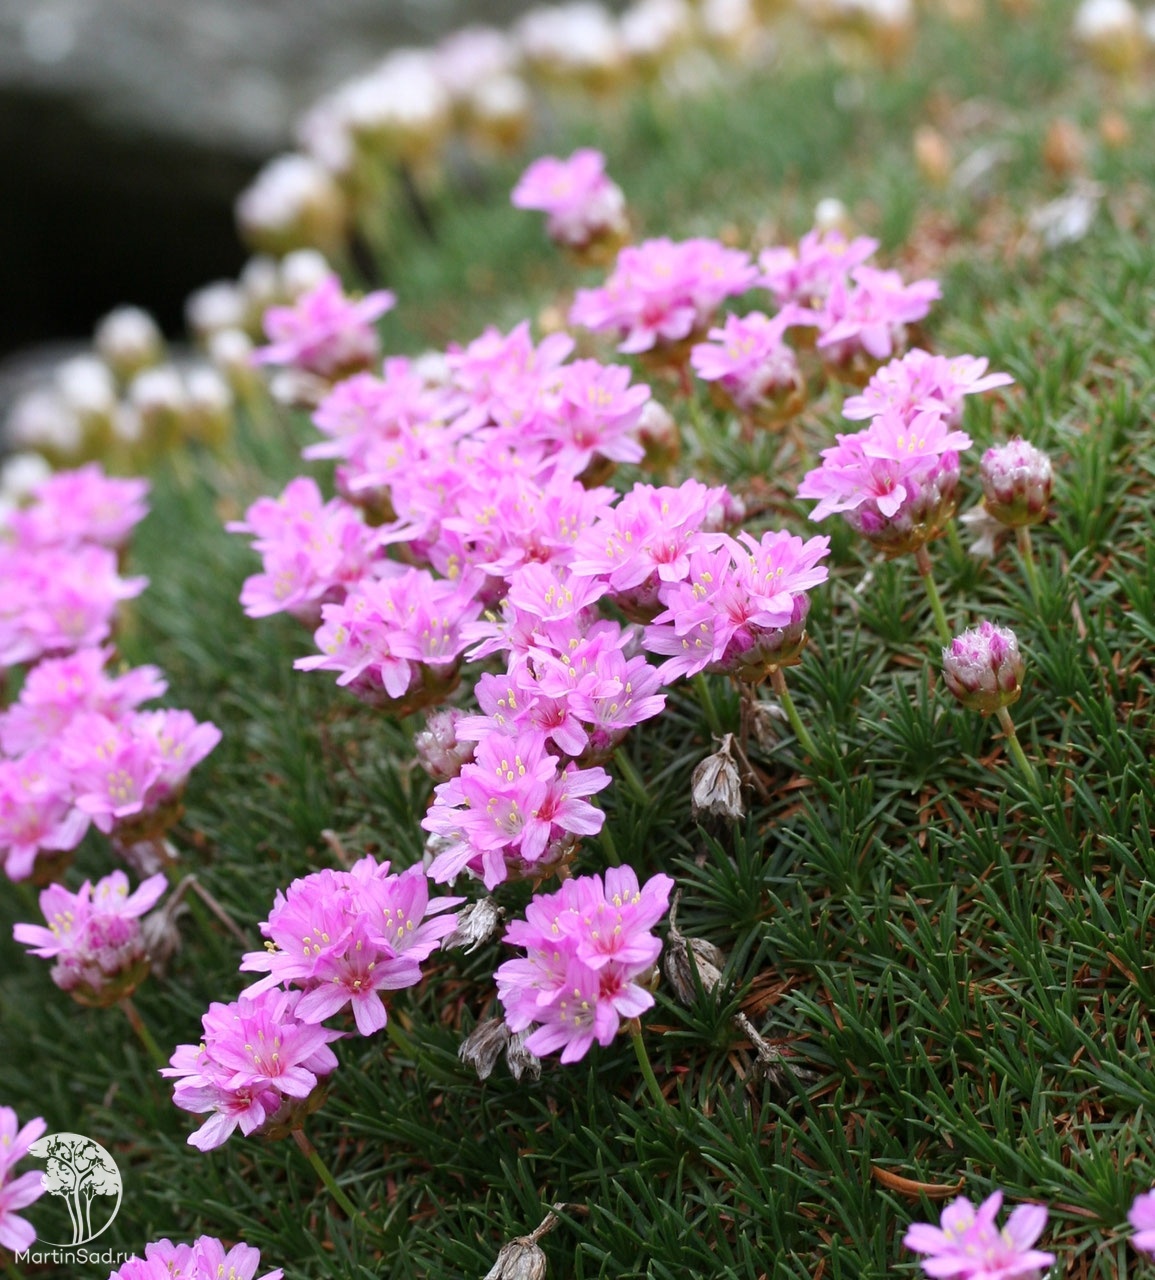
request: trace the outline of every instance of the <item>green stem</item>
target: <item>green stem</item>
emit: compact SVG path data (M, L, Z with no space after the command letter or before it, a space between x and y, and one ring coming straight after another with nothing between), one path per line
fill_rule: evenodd
M997 715L1005 736L1010 753L1020 771L1036 794L1042 795L1042 785L1038 773L1027 758L1019 740L1013 721L1007 708L1003 707L998 710Z
M1016 527L1016 539L1018 548L1025 570L1032 596L1037 602L1040 597L1040 587L1036 565L1033 554L1030 527L1025 525Z
M622 865L620 856L618 852L608 823L603 823L599 838L610 866L618 867Z
M161 1068L167 1067L169 1063L168 1059L162 1051L130 997L126 995L119 1000L120 1006L124 1012L135 1034L156 1065Z
M781 667L774 667L770 673L771 684L801 747L813 759L817 759L819 753L812 737L801 720L787 687L784 673Z
M614 754L614 760L624 780L636 799L642 804L647 806L651 803L649 795L645 784L633 766L627 754L623 748L619 747Z
M704 673L699 673L693 677L693 683L701 706L712 734L717 737L722 737L725 732L710 690L708 679Z
M326 1187L334 1200L351 1221L356 1221L362 1216L344 1191L339 1185L324 1161L302 1129L292 1130L293 1137L300 1150Z
M943 646L950 646L953 637L933 575L931 561L925 543L917 548L915 554L916 562L926 590Z
M638 1020L630 1019L629 1027L630 1035L641 1071L651 1096L659 1109L668 1113L671 1109L669 1101L662 1092L655 1075L646 1049Z

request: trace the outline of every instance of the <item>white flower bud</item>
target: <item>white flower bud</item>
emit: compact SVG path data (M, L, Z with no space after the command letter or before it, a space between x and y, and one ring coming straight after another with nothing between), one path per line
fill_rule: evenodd
M127 382L138 372L159 362L164 356L164 339L152 315L138 307L124 306L111 311L98 323L94 335L94 344L97 352L121 382Z

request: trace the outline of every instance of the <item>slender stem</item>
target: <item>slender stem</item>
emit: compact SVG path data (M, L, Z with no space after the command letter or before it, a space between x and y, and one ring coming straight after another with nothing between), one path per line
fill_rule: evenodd
M633 766L625 750L620 747L614 752L614 760L624 780L636 799L643 805L649 805L651 801L645 784Z
M812 759L816 759L819 753L812 737L800 718L792 698L788 690L783 670L779 667L774 667L770 673L771 684L801 747Z
M168 1059L162 1051L132 1000L127 994L119 1000L120 1006L124 1012L134 1032L145 1049L158 1067L163 1068L168 1066Z
M324 1161L302 1129L298 1128L292 1131L292 1135L298 1147L326 1187L336 1203L352 1221L361 1219L360 1213L338 1183Z
M1016 527L1016 539L1018 548L1025 570L1032 596L1037 601L1040 597L1040 587L1036 565L1033 554L1030 530L1029 526L1024 525Z
M708 679L704 673L699 673L693 677L693 682L701 706L711 732L717 737L721 737L725 732L710 690Z
M610 865L616 867L621 866L621 858L618 852L608 823L604 822L600 834L600 840L607 859Z
M953 637L933 575L931 561L925 543L917 548L915 555L919 571L922 577L943 646L949 646Z
M1010 753L1020 771L1037 794L1042 794L1042 786L1038 773L1027 758L1019 740L1013 721L1007 708L1003 707L998 710L997 715L1005 735Z
M662 1092L655 1075L646 1049L638 1020L631 1019L629 1025L630 1035L642 1074L652 1098L658 1107L667 1112L671 1109L669 1101Z

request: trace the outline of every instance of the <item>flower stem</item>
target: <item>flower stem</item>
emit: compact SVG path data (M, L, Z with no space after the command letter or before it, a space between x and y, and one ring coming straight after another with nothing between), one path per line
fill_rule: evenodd
M633 766L626 752L620 747L614 752L614 759L617 766L630 791L641 804L648 806L651 802L645 784Z
M1037 601L1040 597L1040 587L1037 570L1033 554L1030 527L1026 525L1016 527L1016 539L1018 548L1025 570L1032 596Z
M302 1129L298 1128L292 1131L293 1138L300 1150L326 1187L334 1200L350 1220L357 1221L362 1216L339 1185L324 1161Z
M635 1017L627 1024L637 1059L644 1079L651 1096L655 1103L661 1110L669 1112L671 1108L668 1100L662 1092L655 1075L644 1042L639 1021Z
M161 1068L168 1067L168 1061L131 998L126 995L120 998L119 1003L137 1037L156 1065Z
M917 548L915 554L916 562L926 590L941 640L944 646L950 646L953 636L943 606L942 600L934 580L931 561L925 543Z
M708 679L704 673L699 673L693 677L693 683L701 706L712 734L720 738L725 732L710 690Z
M812 759L816 759L819 753L812 737L801 720L787 687L784 672L780 667L774 667L770 673L771 684L801 747Z
M997 715L1006 738L1008 747L1017 767L1037 794L1042 795L1042 785L1038 774L1026 756L1017 735L1013 721L1007 708L1003 707L998 710Z

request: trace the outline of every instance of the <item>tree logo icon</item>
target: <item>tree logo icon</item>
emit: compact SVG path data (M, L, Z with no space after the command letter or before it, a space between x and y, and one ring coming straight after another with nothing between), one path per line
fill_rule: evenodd
M64 1200L72 1230L72 1240L53 1241L42 1238L46 1244L73 1247L85 1244L102 1234L115 1218L121 1203L123 1186L120 1172L114 1160L102 1146L87 1136L71 1133L57 1133L44 1136L31 1146L29 1154L39 1158L45 1165L42 1181L44 1192ZM105 1201L112 1197L111 1208Z

